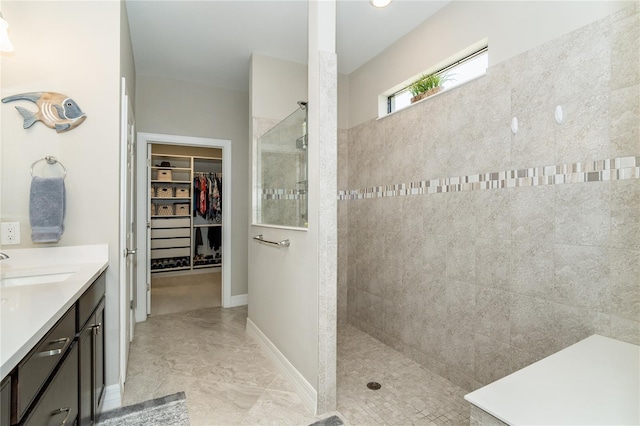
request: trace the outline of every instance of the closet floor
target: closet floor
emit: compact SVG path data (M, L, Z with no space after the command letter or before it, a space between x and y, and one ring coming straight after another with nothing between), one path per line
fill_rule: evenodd
M158 276L152 276L151 285L151 315L163 315L172 313L185 312L205 308L221 306L221 272L218 270L214 272L166 277Z
M336 413L348 425L469 425L469 405L463 398L465 391L438 375L429 371L376 339L349 325L340 326L338 332L338 351L337 382L338 412L315 416L308 412L292 387L246 332L247 306L228 309L213 308L149 317L147 321L136 325L135 336L130 348L127 380L125 385L124 404L128 405L182 391L186 393L191 425L307 425ZM369 381L377 381L383 386L377 391L366 388Z

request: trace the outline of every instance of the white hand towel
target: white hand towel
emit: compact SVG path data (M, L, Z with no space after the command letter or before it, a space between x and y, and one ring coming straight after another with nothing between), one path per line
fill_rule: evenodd
M64 230L64 221L66 205L65 200L65 193L64 178L49 178L33 177L31 185L30 194L29 217L32 230L32 241L36 243L57 242L59 241Z

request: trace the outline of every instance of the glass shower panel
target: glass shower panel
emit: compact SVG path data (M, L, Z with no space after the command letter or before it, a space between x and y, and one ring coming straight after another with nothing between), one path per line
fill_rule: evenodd
M308 219L307 204L307 136L306 132L307 112L306 107L297 110L277 125L258 138L257 145L257 176L258 180L256 189L257 223L262 224L306 228Z

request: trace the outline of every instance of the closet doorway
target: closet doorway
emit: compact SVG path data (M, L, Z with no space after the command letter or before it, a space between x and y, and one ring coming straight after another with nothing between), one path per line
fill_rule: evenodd
M214 139L160 134L138 133L139 170L147 171L138 175L137 184L138 222L144 226L138 226L139 250L138 282L145 282L147 286L139 286L138 301L146 300L146 310L138 309L135 321L144 321L147 315L158 315L215 306L231 306L230 231L231 227L230 202L231 153L230 141Z

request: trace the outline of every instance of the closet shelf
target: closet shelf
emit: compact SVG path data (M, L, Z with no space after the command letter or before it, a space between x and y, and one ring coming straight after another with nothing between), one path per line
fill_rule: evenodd
M194 228L211 227L221 227L222 225L222 223L216 223L212 224L194 224L193 226Z
M167 184L171 183L184 184L191 184L191 181L189 180L168 180L170 181L164 180L153 180L152 178L151 183L158 183Z
M189 200L192 198L190 197L151 197L151 199L160 200L174 200L172 201L179 200Z
M158 166L151 166L151 169L162 170L182 171L189 172L191 171L191 168L177 167L170 167L164 166L166 167Z
M189 215L151 215L151 218L157 219L158 218L177 218L192 217ZM154 228L160 228L155 226L154 226ZM171 228L167 228L169 229L173 229L173 227ZM185 227L179 227L182 228L187 228Z

